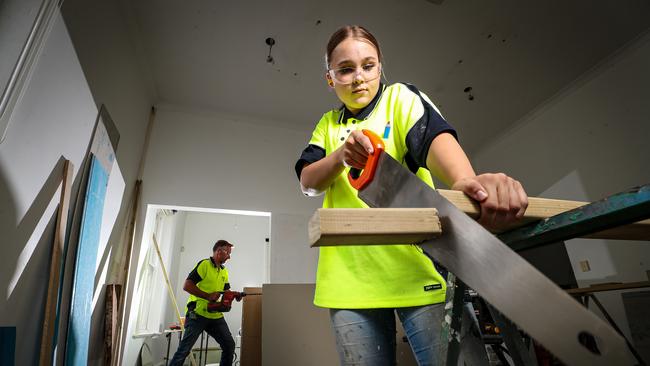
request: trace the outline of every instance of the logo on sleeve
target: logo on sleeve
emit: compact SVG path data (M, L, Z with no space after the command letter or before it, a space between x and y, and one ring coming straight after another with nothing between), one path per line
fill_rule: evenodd
M438 290L442 288L442 285L440 284L431 284L433 285L428 285L424 286L424 291L427 291Z

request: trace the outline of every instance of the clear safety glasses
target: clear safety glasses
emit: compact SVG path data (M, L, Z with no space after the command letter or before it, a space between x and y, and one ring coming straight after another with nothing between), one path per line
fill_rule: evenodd
M361 68L349 67L344 67L336 69L329 69L328 72L332 79L336 82L343 85L352 84L360 75L364 82L369 82L378 78L381 73L381 67L379 63L367 63L369 64L362 65Z

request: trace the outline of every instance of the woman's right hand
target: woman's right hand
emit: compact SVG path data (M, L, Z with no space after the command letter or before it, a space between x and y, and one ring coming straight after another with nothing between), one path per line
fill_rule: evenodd
M370 140L361 130L356 130L351 132L343 145L338 149L339 159L343 165L359 169L364 169L369 154L373 154L374 149Z
M302 170L300 179L302 192L306 195L311 196L315 196L324 192L343 171L345 166L353 167L360 169L364 168L369 154L374 152L370 139L360 131L352 131L343 145L324 158L310 164L305 164Z

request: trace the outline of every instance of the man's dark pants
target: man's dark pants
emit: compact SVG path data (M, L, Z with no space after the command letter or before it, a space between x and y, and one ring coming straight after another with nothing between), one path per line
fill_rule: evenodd
M170 366L181 366L190 352L192 347L202 332L205 331L216 340L222 350L219 366L231 366L233 360L235 348L235 343L225 320L223 317L218 319L210 319L200 316L193 312L189 312L186 317L184 334L177 350L170 362Z

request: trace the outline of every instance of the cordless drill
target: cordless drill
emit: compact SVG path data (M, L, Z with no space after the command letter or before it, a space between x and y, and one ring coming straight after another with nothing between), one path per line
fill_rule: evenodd
M227 312L231 310L233 300L240 301L246 296L247 293L227 290L222 292L221 301L214 301L208 302L207 311L212 313L215 312Z

